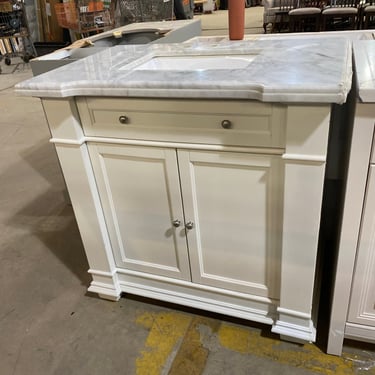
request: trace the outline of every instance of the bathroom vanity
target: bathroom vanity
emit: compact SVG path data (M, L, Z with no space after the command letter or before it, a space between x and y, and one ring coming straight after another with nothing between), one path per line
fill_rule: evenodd
M358 98L351 146L347 185L336 267L328 345L328 353L332 354L341 355L344 338L347 338L375 343L375 207L375 148L374 141L375 119L375 41L356 41L353 46L358 86Z
M118 300L122 292L135 294L270 324L273 332L289 339L315 341L316 306L314 295L318 292L316 267L319 231L330 127L338 121L349 127L341 113L350 103L347 98L352 82L351 45L344 39L296 39L226 42L200 44L196 43L114 47L17 85L18 93L41 98L66 182L89 263L92 281L88 289L104 298Z

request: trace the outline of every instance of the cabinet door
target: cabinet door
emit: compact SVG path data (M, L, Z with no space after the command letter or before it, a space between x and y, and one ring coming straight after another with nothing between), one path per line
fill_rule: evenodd
M148 147L113 145L90 144L89 148L93 166L116 263L117 267L165 276L190 280L190 274L185 233L183 225L183 215L177 163L175 150ZM174 227L173 222L178 219L181 223L181 227Z
M180 150L178 154L186 222L192 221L194 225L193 229L187 231L191 270L193 282L271 298L279 298L280 257L281 243L283 182L280 157L267 155L261 156L237 153L186 151Z
M375 164L370 167L369 181L368 183L361 228L360 239L358 245L356 263L354 273L348 319L349 322L375 326Z

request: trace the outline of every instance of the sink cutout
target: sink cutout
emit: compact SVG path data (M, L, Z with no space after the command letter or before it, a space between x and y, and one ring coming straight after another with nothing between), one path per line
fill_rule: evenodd
M224 69L244 69L253 61L256 55L233 55L229 56L218 55L214 56L160 56L152 58L144 63L137 66L133 70L157 70L168 71L172 70L179 71L203 70ZM124 67L120 69L126 69L126 65Z

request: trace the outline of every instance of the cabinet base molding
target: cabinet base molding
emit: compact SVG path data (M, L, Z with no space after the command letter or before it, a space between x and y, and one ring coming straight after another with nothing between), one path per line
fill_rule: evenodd
M374 326L370 326L352 323L347 322L345 325L345 338L356 340L358 340L371 343L375 343L375 328Z
M203 291L198 294L195 288L189 292L188 288L177 286L172 290L170 286L167 288L154 287L146 284L152 283L134 283L129 281L120 283L123 292L129 293L155 299L190 307L204 310L226 315L234 317L266 324L273 324L272 311L272 306L263 305L264 309L257 309L257 303L252 303L248 301L241 306L240 301L235 301L235 298L227 298L223 301L216 296L217 299L209 293Z
M267 298L249 295L192 283L185 281L127 270L117 269L114 273L93 270L89 270L94 279L88 290L99 294L101 298L117 301L123 292L204 310L266 324L272 325L272 332L280 334L282 339L299 343L315 340L316 331L309 314L282 308L276 308L278 301ZM277 313L279 317L276 321Z

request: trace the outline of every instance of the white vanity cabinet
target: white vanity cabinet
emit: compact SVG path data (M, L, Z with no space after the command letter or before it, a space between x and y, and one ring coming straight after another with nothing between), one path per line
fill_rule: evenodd
M73 207L92 275L89 290L107 299L118 300L122 292L135 294L269 324L273 332L294 340L315 341L319 283L318 247L324 191L337 172L333 152L340 129L351 129L352 124L347 112L354 100L347 100L352 84L352 44L344 38L302 37L232 41L219 39L178 44L161 44L130 46L116 46L17 85L17 93L41 98Z
M374 155L374 147L372 146L375 126L375 106L368 103L357 103L356 114L351 145L347 186L345 196L342 224L335 271L332 304L327 353L341 356L344 338L362 341L375 342L375 233L374 229L375 221L375 204Z
M330 323L327 353L341 356L344 338L375 343L375 143L375 65L375 46L373 41L358 41L353 44L356 69L356 79L358 83L357 94L357 101L350 152L347 181L338 249L335 267Z
M272 331L290 339L315 341L315 316L314 301L317 251L331 108L329 104L290 104L264 103L248 100L172 99L148 99L101 97L75 97L63 99L47 98L42 99L52 136L67 184L93 278L89 290L104 298L118 300L122 291L265 323L272 325Z
M369 103L357 103L356 114L351 145L347 185L345 197L342 225L339 242L334 284L327 353L341 356L344 338L375 343L375 175L374 150L373 141L375 126L375 106Z

